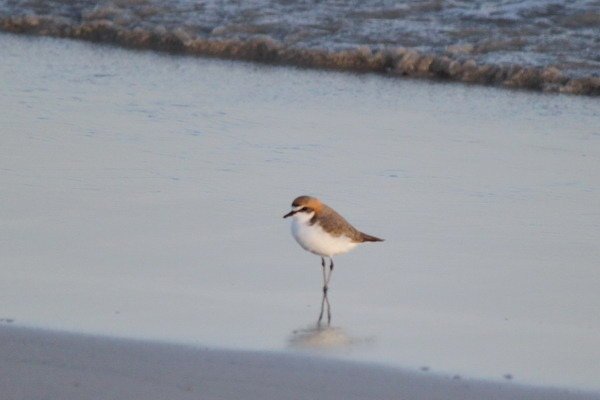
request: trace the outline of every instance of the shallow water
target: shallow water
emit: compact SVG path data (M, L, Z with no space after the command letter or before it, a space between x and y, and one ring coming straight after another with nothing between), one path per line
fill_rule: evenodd
M0 35L1 68L0 224L0 296L3 318L18 324L231 348L302 351L464 376L500 379L509 374L514 382L599 389L600 329L599 319L600 255L600 110L595 99L542 95L270 67L134 52L67 41ZM330 294L333 330L314 329L321 303L319 259L301 250L290 235L288 221L281 219L293 198L303 193L319 196L365 232L386 238L386 243L367 245L337 259Z
M600 24L600 3L596 0L560 1L552 0L448 1L430 0L390 1L331 1L327 2L268 0L247 2L214 0L201 2L142 0L90 1L34 0L0 0L0 29L12 32L24 32L113 43L125 46L312 67L377 72L542 90L595 95L600 94L600 52L598 28Z

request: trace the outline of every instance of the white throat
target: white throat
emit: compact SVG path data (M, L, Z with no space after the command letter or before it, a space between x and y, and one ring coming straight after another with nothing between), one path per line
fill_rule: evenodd
M293 218L293 223L306 224L308 224L312 217L314 216L315 212L313 211L309 213L305 212L297 212L292 216Z

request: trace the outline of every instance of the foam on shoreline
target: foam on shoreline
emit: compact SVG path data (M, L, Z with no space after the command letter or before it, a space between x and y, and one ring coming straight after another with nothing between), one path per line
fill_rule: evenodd
M402 47L379 50L374 50L366 46L341 51L297 47L286 45L267 36L248 39L210 39L193 36L181 29L170 30L162 26L150 30L139 27L131 28L120 26L107 19L97 19L76 23L67 18L48 16L25 15L0 18L0 29L7 32L69 38L117 45L129 48L143 49L199 56L206 56L281 65L289 65L307 68L327 69L345 71L383 73L392 76L403 76L543 91L595 96L600 95L600 78L592 76L582 77L567 77L554 67L543 68L508 65L479 64L473 59L464 60L447 55L433 55Z

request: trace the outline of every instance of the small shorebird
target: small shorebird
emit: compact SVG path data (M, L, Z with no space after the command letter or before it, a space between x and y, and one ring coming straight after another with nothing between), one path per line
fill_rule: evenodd
M323 273L323 292L326 294L334 265L332 256L350 251L359 244L365 242L379 242L384 240L379 238L360 232L334 210L316 198L308 196L299 196L292 203L292 211L283 216L283 218L294 217L291 226L293 236L302 248L315 254L321 256L321 262ZM326 272L325 258L329 258L330 262L328 276Z

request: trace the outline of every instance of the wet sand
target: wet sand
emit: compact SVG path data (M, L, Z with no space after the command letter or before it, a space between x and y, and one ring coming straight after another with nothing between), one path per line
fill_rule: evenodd
M0 34L4 62L0 63L2 144L0 148L0 288L1 320L13 319L12 325L247 351L298 352L466 378L482 378L513 384L600 390L599 299L600 220L598 102L593 98L537 94L281 68L133 51L69 40ZM281 219L295 196L314 194L334 207L360 229L387 240L338 257L329 295L334 328L325 335L314 329L321 301L320 259L301 250L290 235L288 221Z
M600 395L566 390L534 388L506 383L494 383L423 374L357 363L334 361L276 353L228 351L160 343L81 335L0 326L0 389L3 400L16 400L44 398L70 400L118 398L122 400L189 399L316 399L396 399L417 400L426 399L465 400L496 399L593 400L600 399Z

